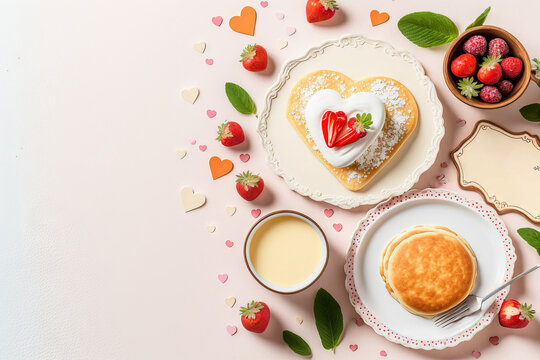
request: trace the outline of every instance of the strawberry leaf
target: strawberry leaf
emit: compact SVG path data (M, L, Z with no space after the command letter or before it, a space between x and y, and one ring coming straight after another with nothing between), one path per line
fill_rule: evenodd
M290 331L286 330L282 332L282 337L284 341L294 353L304 356L308 356L312 355L311 349L307 343L298 335Z
M323 347L328 350L333 349L339 344L343 330L343 317L340 306L334 298L324 289L320 288L317 293L314 302L314 313L316 325Z
M521 228L517 230L518 234L530 245L537 250L537 251L540 256L540 232L534 229L530 228Z
M418 46L426 48L438 46L448 43L455 39L459 33L457 27L453 21L447 17L443 15L431 12L416 12L403 16L398 23L398 28L405 37Z
M534 104L530 104L523 107L519 110L522 116L527 120L533 122L540 122L540 103L532 103Z
M248 93L244 89L238 85L230 82L225 83L225 89L227 97L234 108L239 112L243 114L256 114L256 108L254 103L252 99Z
M488 7L485 11L476 18L473 23L472 23L465 29L467 30L471 28L483 25L491 9L491 7Z

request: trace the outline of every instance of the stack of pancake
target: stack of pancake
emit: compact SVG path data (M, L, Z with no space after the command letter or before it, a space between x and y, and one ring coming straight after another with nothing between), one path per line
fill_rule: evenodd
M473 251L465 240L449 229L444 227L419 225L406 230L392 238L383 251L380 266L380 273L386 285L386 289L405 309L414 314L428 318L445 311L457 305L469 295L475 286L477 267L476 259Z

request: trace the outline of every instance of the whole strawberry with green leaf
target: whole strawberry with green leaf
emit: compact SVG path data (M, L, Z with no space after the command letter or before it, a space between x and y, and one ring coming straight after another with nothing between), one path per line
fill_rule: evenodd
M251 301L251 303L248 303L246 307L240 307L241 320L242 324L246 330L257 333L261 333L265 331L267 327L270 320L270 310L267 304L263 302L255 301Z
M249 71L254 72L264 71L267 68L268 58L265 48L260 45L255 44L253 45L248 45L243 51L241 55L241 61L244 68Z
M218 136L216 140L220 141L223 145L229 147L237 145L244 141L244 134L242 126L235 122L231 121L229 122L225 122L221 124L218 128Z
M492 56L484 57L479 69L477 75L478 80L487 85L493 85L497 83L501 79L502 75L502 68L500 64L501 60L501 56L500 55L493 57Z
M260 195L264 188L264 182L262 178L258 175L254 175L249 171L247 171L237 175L236 184L236 188L239 195L243 198L248 201L254 200Z

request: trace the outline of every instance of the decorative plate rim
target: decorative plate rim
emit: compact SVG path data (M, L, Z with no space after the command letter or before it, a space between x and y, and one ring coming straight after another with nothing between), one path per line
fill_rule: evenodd
M509 287L502 290L496 297L493 303L486 311L480 320L455 336L439 340L427 341L404 336L387 328L385 324L379 321L362 302L356 290L354 279L354 261L356 250L364 238L362 233L378 218L395 206L411 199L426 198L439 198L463 205L476 212L493 225L498 232L506 249L506 257L504 278L505 282L511 279L516 259L515 249L509 236L506 226L495 210L484 203L468 200L459 194L443 189L433 189L429 188L422 190L411 190L399 196L394 197L378 205L367 212L365 216L359 223L353 234L351 244L348 250L344 270L346 275L345 286L349 295L349 299L355 310L367 325L371 326L376 333L391 341L410 348L427 350L442 349L455 346L462 342L471 340L474 335L490 324L500 309L503 302L509 291Z
M323 201L341 208L348 209L364 205L375 204L390 197L402 194L413 186L422 174L433 165L439 150L440 141L445 134L442 104L438 98L434 84L428 77L419 61L409 52L395 50L393 46L383 41L368 39L361 35L350 34L335 40L329 40L318 46L310 48L303 56L290 60L283 65L277 80L267 92L263 109L259 116L257 130L261 138L266 160L278 176L282 177L290 189L302 195L307 196L316 201ZM433 135L429 150L423 162L398 185L389 188L383 189L377 193L366 193L361 196L354 198L346 196L335 196L312 190L296 181L294 177L287 175L280 165L275 156L272 143L267 134L267 120L271 110L272 104L278 93L290 78L290 71L301 63L324 53L325 49L331 46L345 47L350 46L358 47L358 45L368 45L377 48L391 56L397 56L414 67L418 80L426 87L428 94L428 102L431 106L431 111L435 126L435 131Z

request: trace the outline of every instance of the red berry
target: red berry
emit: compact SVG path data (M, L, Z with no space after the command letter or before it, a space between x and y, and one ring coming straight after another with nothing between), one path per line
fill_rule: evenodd
M502 75L502 69L499 63L501 61L500 56L494 57L489 56L483 58L483 61L477 74L478 80L487 85L493 85L497 83L501 79Z
M497 84L497 87L503 95L506 95L510 93L513 89L514 85L508 80L503 80Z
M504 77L507 78L511 79L517 77L521 72L523 68L523 65L522 60L516 57L508 57L501 62L501 65Z
M252 174L250 171L247 171L237 175L236 184L236 188L239 195L247 201L251 201L257 198L264 189L264 182L262 178L257 175Z
M502 98L502 94L501 93L496 87L492 86L485 86L481 89L480 94L480 98L484 101L490 103L496 103L500 102Z
M509 53L510 50L508 45L506 41L500 38L493 38L489 43L488 55L494 57L499 56L499 55L503 56Z
M476 59L473 55L469 54L462 54L452 61L451 66L451 70L454 75L458 77L469 77L475 74L477 67L477 63Z
M327 20L333 17L335 13L339 8L335 0L308 0L306 4L306 18L309 23L313 23L322 21Z
M264 332L268 325L271 316L269 308L267 304L263 302L257 301L253 301L250 303L248 303L246 307L240 307L241 320L242 324L246 330L256 333L260 333Z
M266 50L261 46L256 44L254 45L248 45L243 51L241 55L241 61L243 66L246 70L254 72L263 71L267 68L267 62L268 62Z
M216 140L220 141L223 145L228 147L238 145L244 141L244 133L242 127L236 122L231 121L227 122L221 124L218 128L218 136Z
M480 35L476 35L471 37L464 43L463 48L464 52L467 53L477 56L482 56L485 54L487 47L487 41L485 37Z

